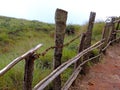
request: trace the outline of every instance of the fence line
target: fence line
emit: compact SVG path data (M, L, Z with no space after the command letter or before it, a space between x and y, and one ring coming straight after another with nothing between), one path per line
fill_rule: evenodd
M98 53L100 54L98 55L94 57L84 61L82 64L82 65L80 63L76 68L69 79L68 80L65 84L61 89L63 90L67 90L76 78L81 69L82 68L80 67L86 63L87 62L97 57L100 57L101 55L101 54L103 51L103 50L105 51L109 45L117 40L119 40L119 38L115 39L116 38L116 34L114 38L110 39L112 36L113 32L115 28L113 27L116 27L112 24L113 22L112 20L110 23L106 23L106 26L105 27L102 36L103 34L102 41L100 42L100 46L101 48L100 49L102 52ZM34 87L34 90L41 90L45 88L52 80L60 74L72 64L76 62L80 59L80 57L76 57L75 55L75 57L67 61L61 65L56 69L49 75L40 82ZM89 52L88 50L87 52L82 55L82 56ZM86 49L82 51L80 52L83 53ZM119 22L116 23L118 23L117 27L119 24ZM114 32L115 34L118 32ZM88 46L87 50L89 48ZM86 37L86 32L85 35ZM84 48L83 46L82 48ZM90 51L92 51L91 49ZM64 65L65 64L67 65Z
M71 59L65 62L60 66L53 71L53 72L40 82L34 87L34 90L43 90L53 79L54 81L54 78L58 76L60 74L72 64L76 62L80 57L92 50L101 46L103 43L100 43L104 40L100 41L88 48L81 52Z
M80 70L84 70L84 65L88 62L96 58L101 56L104 51L112 44L115 42L120 41L120 37L116 38L118 32L119 34L120 30L119 29L120 19L116 19L113 17L112 16L110 23L106 22L104 29L103 28L102 38L101 40L91 46L92 29L93 27L96 13L92 12L91 12L89 20L88 29L86 33L80 34L68 42L64 44L63 43L64 39L64 35L66 24L67 16L67 12L63 10L59 9L57 9L56 12L55 21L56 19L56 35L55 46L52 46L48 48L43 52L38 54L34 52L36 52L42 45L42 44L37 45L36 47L30 50L24 54L13 60L13 61L0 71L0 77L2 76L13 67L22 60L25 59L25 65L24 78L23 89L26 90L32 90L32 82L34 66L34 60L40 57L40 56L44 56L49 50L54 49L55 49L54 58L54 70L46 77L42 80L36 85L34 86L33 90L43 90L48 84L54 80L54 90L68 90L68 89L75 80L79 74ZM63 47L67 46L80 37L81 36L78 53L76 56L61 64L62 51ZM73 64L76 63L75 66L74 70L72 74L65 84L64 83L63 88L61 85L61 81L60 74L65 70L71 65ZM100 50L99 54L95 56L90 58L89 52L90 53L93 49L98 49ZM86 57L82 59L81 57ZM57 78L56 80L54 79ZM58 82L59 80L60 82Z

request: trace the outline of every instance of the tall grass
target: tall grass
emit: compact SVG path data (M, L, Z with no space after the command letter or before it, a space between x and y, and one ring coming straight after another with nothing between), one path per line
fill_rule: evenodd
M2 69L4 67L14 59L21 55L35 46L40 43L44 44L43 45L37 52L37 53L41 53L42 52L47 48L54 45L54 30L55 28L53 24L48 24L35 21L17 20L13 18L14 19L8 18L8 19L4 17L0 17L1 22L0 23L0 69ZM0 77L0 90L21 90L23 86L24 70L24 60L18 64L4 75L5 76ZM54 49L52 49L44 56L39 56L41 57L36 60L35 59L34 73L33 82L33 86L35 85L41 80L49 74L52 70L53 61ZM63 52L62 62L64 62L75 56L78 52L78 46L80 42L80 39L78 39L66 47L64 47ZM78 34L82 32L85 32L86 28L86 24L85 26L81 26L75 25L74 28L78 28L77 29L73 35L65 35L65 38L64 43L66 43L76 36ZM103 23L96 23L93 32L93 38L94 42L95 42L100 39L101 35L101 30ZM63 71L62 78L63 82L65 82L72 71L71 66L64 72ZM8 25L6 28L5 25L8 24ZM7 21L9 23L6 23L6 19Z

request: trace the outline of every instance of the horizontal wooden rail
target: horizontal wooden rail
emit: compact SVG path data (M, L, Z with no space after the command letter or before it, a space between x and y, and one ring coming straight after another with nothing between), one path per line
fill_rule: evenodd
M57 68L52 72L51 73L50 75L49 75L41 81L35 86L33 90L42 90L52 81L60 74L69 67L69 66L77 61L78 61L79 58L82 57L82 56L90 51L92 51L92 50L97 48L101 46L101 44L102 46L104 42L103 41L102 39L101 41L100 41L96 43L90 47L86 49L78 54L73 58L65 62Z
M96 58L101 56L101 54L100 54L96 56L84 61L84 62L81 63L73 73L71 76L67 81L62 88L62 90L68 90L68 89L77 77L82 68L81 67L81 66L90 61Z
M61 90L68 90L71 85L73 82L77 77L82 68L80 64L75 70L73 73L64 85Z
M114 32L119 33L120 31L120 30L117 30Z
M8 71L19 62L27 57L32 54L34 54L35 51L39 49L42 45L43 44L39 44L34 48L33 48L24 54L20 56L15 59L5 67L1 70L0 71L0 76L4 75L7 71Z
M108 42L108 44L101 50L104 51L110 46L110 44L116 41L120 40L120 36L119 38L117 38L113 40Z
M116 20L112 23L116 23L120 22L120 19Z

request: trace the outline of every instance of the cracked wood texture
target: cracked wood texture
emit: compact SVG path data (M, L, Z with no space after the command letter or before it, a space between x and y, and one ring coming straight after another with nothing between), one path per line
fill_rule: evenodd
M66 26L67 14L67 12L63 10L59 9L57 9L55 13L55 18L56 28L55 41L55 45L56 47L54 53L53 68L55 69L59 66L61 65L61 60L63 47L62 47L64 42L64 38ZM61 79L60 75L54 79L53 84L53 89L56 90L61 90Z

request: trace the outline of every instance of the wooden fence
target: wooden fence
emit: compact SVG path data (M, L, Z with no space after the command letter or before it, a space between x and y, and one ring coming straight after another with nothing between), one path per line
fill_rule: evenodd
M96 43L92 45L91 46L92 31L96 14L95 12L91 12L90 14L88 26L87 31L77 36L69 42L65 44L63 44L64 42L65 29L66 27L67 13L66 11L59 9L57 9L55 15L56 29L55 42L55 46L50 47L48 48L43 52L39 54L34 53L43 45L41 44L37 45L36 47L30 50L24 54L17 58L13 60L13 61L0 71L0 77L2 76L14 66L22 60L26 59L25 60L25 67L24 78L23 89L26 90L42 90L53 81L54 84L53 89L54 90L68 90L68 89L75 80L82 69L85 73L85 64L90 61L96 58L98 58L103 54L101 53L105 53L105 51L109 45L113 44L115 42L119 42L120 38L116 36L118 35L117 34L120 30L118 30L119 28L120 20L113 17L109 18L112 19L108 22L106 22L104 27L101 40ZM54 63L53 67L54 69L49 75L42 80L36 85L32 89L32 83L34 67L34 60L38 58L42 55L45 55L50 49L54 49ZM81 38L79 46L78 54L74 57L70 59L63 63L61 63L61 60L63 47L68 45L78 38L79 37ZM74 64L74 71L67 81L62 87L61 85L61 78L60 74L68 68L68 67L73 64ZM91 58L90 59L90 54L93 49L97 49L99 50L99 54ZM83 57L82 59L80 58Z

